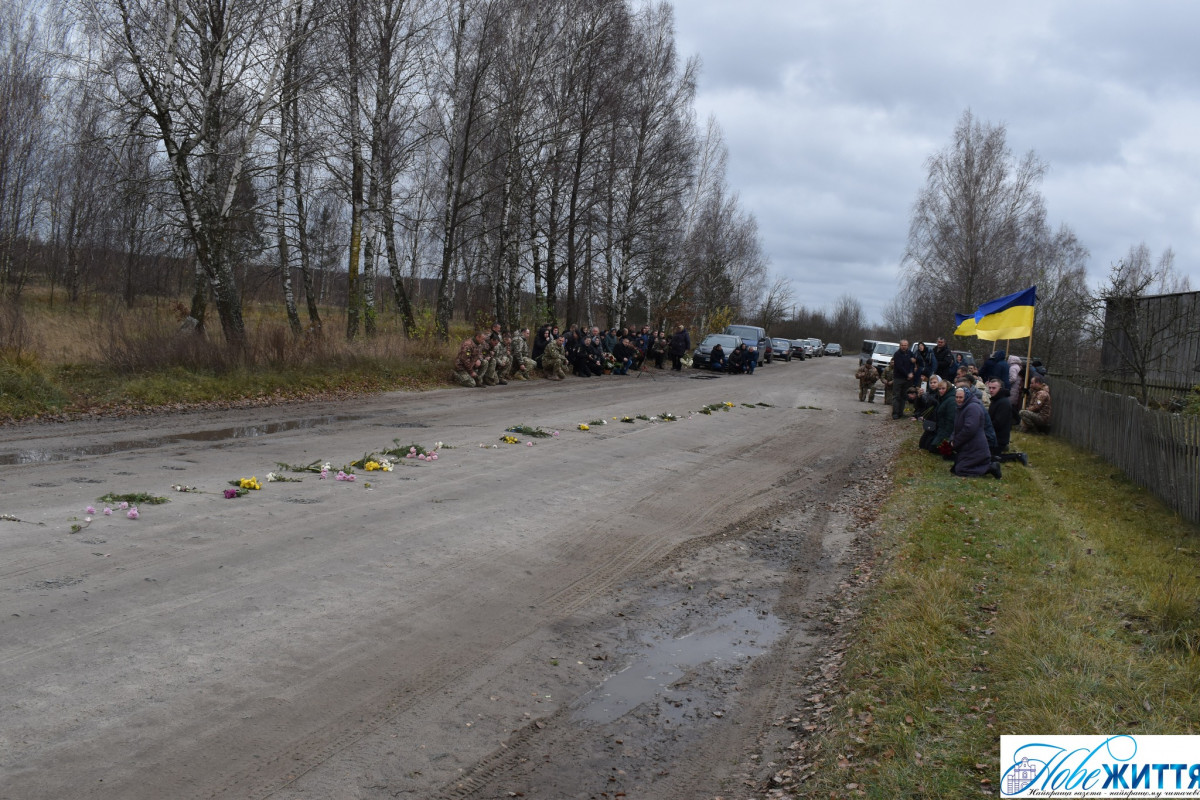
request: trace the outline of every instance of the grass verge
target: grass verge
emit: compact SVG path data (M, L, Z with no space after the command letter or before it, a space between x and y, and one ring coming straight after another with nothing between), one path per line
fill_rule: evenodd
M456 343L470 333L458 325L447 343L438 341L426 331L412 340L403 335L397 319L384 319L377 334L350 342L332 331L343 330L336 311L327 310L328 334L293 336L279 314L259 307L250 308L246 342L236 350L226 345L218 330L199 335L182 332L171 308L148 305L134 309L105 307L60 309L53 313L37 308L27 311L11 304L0 306L0 422L61 415L241 405L337 397L401 389L414 390L447 386Z
M1200 532L1097 458L1052 438L1015 436L1014 447L1026 447L1033 467L1005 464L1004 480L956 478L948 473L947 462L915 450L915 438L896 465L896 490L883 512L874 573L881 576L862 601L860 624L844 657L841 692L826 721L802 747L806 760L787 771L798 781L784 791L798 797L961 798L998 795L1000 734L1188 734L1200 731Z
M16 364L0 360L0 422L73 413L98 413L272 401L300 400L398 390L419 390L447 386L448 362L419 359L373 358L357 359L353 363L321 362L296 365L237 367L221 371L166 367L132 373L115 372L95 364L71 364L43 367L28 361Z

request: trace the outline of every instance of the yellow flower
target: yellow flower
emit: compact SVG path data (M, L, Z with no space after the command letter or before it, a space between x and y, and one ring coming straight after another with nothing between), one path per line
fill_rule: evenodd
M578 428L582 431L586 431L590 430L590 426L586 424L579 424Z
M726 401L724 404L727 407L733 408L732 407L735 405L731 402Z
M369 472L378 470L382 467L378 462L374 461L367 461L364 465L364 469Z
M239 486L244 489L251 490L257 490L261 489L261 485L256 477L249 478L243 478L239 480Z

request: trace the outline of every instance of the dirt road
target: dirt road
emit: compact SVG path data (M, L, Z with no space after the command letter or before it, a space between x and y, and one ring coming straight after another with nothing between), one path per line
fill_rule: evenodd
M825 601L853 568L862 510L877 496L897 424L857 402L853 359L827 358L765 367L754 376L705 379L668 373L381 396L354 402L1 428L0 435L0 779L1 798L548 798L752 796L791 737L786 721L829 632ZM353 483L288 472L302 482L265 483L276 462L345 464L394 443L444 446L436 463L402 458L390 474L358 472ZM98 497L110 492L161 495L171 502L103 516ZM519 423L561 433L526 446L500 443L505 428ZM254 475L264 487L232 501L221 496L229 480ZM679 421L613 420L668 412ZM706 415L697 409L726 401L734 407ZM609 422L584 433L577 425L598 419Z

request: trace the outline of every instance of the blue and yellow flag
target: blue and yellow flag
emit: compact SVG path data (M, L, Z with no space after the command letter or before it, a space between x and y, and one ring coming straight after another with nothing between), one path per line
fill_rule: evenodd
M1036 285L1027 289L980 305L974 314L976 334L979 338L991 340L1022 338L1031 336L1034 322L1034 307L1036 303Z
M955 328L952 335L959 336L974 336L976 333L976 324L974 315L965 315L955 312Z

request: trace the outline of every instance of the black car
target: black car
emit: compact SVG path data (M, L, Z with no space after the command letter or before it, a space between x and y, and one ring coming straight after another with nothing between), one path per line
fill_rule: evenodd
M772 357L780 359L789 362L792 360L792 349L790 340L779 338L770 339Z

